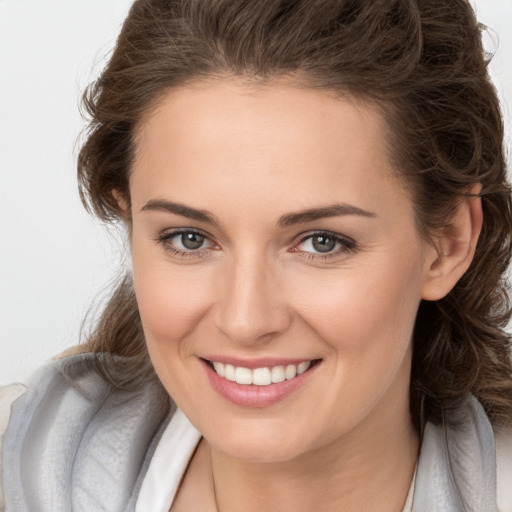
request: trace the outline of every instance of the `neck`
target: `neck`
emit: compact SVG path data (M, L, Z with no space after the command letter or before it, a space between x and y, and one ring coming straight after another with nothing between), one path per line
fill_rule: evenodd
M313 451L301 454L293 460L268 463L257 463L232 459L210 447L213 486L218 512L277 510L283 512L304 512L314 510L318 512L376 510L383 512L401 512L415 471L419 443L418 436L407 413L408 420L401 425L393 424L368 426Z

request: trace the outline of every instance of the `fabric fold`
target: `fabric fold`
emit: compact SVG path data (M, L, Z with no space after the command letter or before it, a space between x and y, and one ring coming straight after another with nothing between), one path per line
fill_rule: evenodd
M125 512L132 499L132 493L137 492L156 444L154 437L164 430L160 427L170 416L168 396L156 379L149 382L141 390L131 391L117 390L94 370L94 355L88 354L49 363L29 382L28 390L13 406L9 425L4 438L3 454L5 501L9 512L31 512L88 511ZM74 370L73 381L67 373L71 364Z
M413 506L413 512L499 512L496 500L496 464L495 441L492 427L481 404L471 395L465 401L461 408L442 425L427 424L424 433L416 478Z

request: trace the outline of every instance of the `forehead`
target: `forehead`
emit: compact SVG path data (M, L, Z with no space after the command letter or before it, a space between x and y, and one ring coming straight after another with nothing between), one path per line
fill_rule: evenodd
M225 79L202 80L172 89L160 99L138 125L137 133L139 142L149 136L157 141L158 133L175 136L191 134L198 138L212 139L219 134L235 136L250 132L254 143L263 143L268 148L269 139L266 135L279 134L276 143L294 142L306 138L317 143L325 142L324 146L334 141L326 133L331 132L333 137L343 137L345 145L379 144L380 149L387 152L386 136L388 127L376 107L350 95L341 97L327 91L297 86L292 82L283 79L261 83L254 83L239 79ZM362 139L356 130L346 130L351 124L354 128L363 127L368 136ZM164 134L162 123L166 125ZM302 130L307 126L307 134Z
M303 202L321 203L346 200L359 201L362 208L369 209L378 201L384 182L392 194L397 187L396 174L390 164L386 125L377 109L350 98L338 98L321 91L296 87L283 83L255 85L229 80L218 80L197 83L173 90L164 96L139 126L137 140L138 147L130 182L135 201L169 195L174 196L185 193L199 202L207 202L216 193L230 193L251 202L262 196L267 200L273 195L276 204L288 209Z

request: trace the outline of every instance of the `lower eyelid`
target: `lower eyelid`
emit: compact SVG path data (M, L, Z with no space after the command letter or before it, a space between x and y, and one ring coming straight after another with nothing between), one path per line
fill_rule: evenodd
M322 259L335 258L341 256L345 254L349 254L355 252L355 248L344 246L342 246L330 252L320 253L322 252L304 251L298 252L304 257L311 259Z
M178 257L184 259L191 258L189 259L198 258L203 258L209 256L211 252L209 248L203 249L203 248L195 250L182 250L178 249L164 240L160 242L162 246L164 251L172 256Z
M184 258L188 258L201 257L206 255L207 254L207 250L187 251L183 251L175 248L171 246L165 246L164 249L174 255Z

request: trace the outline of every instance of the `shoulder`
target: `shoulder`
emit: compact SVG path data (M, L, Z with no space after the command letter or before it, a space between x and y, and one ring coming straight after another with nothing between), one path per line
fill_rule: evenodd
M6 404L2 407L11 409L10 423L22 414L27 415L39 415L54 408L56 414L64 413L68 419L86 410L93 414L108 405L110 409L127 406L135 402L151 399L152 405L169 405L169 398L155 376L131 388L117 386L115 383L119 374L124 371L124 367L133 364L129 358L90 353L74 352L73 355L65 355L52 360L37 371L29 380L26 386L7 386ZM18 392L15 400L8 400Z
M512 481L512 428L494 430L483 407L474 396L468 396L458 409L451 411L445 415L445 420L439 424L426 423L417 470L413 511L433 510L432 504L436 505L435 510L451 511L468 510L477 510L481 512L512 512L512 493L510 488Z
M25 385L21 384L14 384L6 386L0 386L0 439L2 438L8 424L12 406L15 400L24 393L27 389Z
M0 511L4 511L5 507L3 488L1 484L2 474L2 443L3 437L8 425L11 412L12 405L16 399L26 391L26 386L19 384L14 384L12 385L0 387Z
M502 429L497 431L495 436L496 442L497 487L497 499L500 512L512 512L512 428Z
M9 406L10 413L2 444L4 470L2 475L6 505L16 510L47 510L43 503L51 503L49 510L70 510L71 496L81 504L83 510L125 510L147 467L149 458L158 438L173 410L169 397L156 378L149 380L135 389L119 389L98 370L98 354L84 353L52 361L38 371L28 383L26 391ZM111 369L112 373L123 364L123 359L117 359Z

